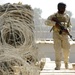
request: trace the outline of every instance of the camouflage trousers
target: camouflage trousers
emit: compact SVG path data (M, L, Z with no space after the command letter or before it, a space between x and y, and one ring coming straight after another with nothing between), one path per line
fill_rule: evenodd
M55 55L55 60L56 66L60 67L61 65L61 61L63 56L64 63L68 63L69 59L70 48L70 44L68 39L68 35L66 34L60 34L56 31L54 31L53 34L54 43Z

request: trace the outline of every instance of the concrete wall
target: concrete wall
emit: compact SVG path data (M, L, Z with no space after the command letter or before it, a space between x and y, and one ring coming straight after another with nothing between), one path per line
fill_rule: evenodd
M40 59L43 58L50 58L53 62L55 59L55 55L53 45L53 43L42 42L44 43L39 42L38 44L37 42L38 52L39 53L38 56ZM69 62L74 63L75 63L75 44L71 44L70 54L69 61Z

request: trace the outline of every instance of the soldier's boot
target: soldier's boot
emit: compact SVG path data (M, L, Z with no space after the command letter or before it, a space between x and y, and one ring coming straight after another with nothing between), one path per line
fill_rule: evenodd
M68 69L68 63L65 63L65 69Z
M60 69L61 64L60 63L56 63L55 71L56 70L60 70Z
M60 70L60 67L57 67L56 65L55 70Z

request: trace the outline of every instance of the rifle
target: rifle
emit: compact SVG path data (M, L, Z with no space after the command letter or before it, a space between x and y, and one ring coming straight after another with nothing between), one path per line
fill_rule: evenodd
M66 32L72 40L73 40L72 36L69 32L61 23L55 16L53 19L52 17L52 21L55 21L56 22L56 26L57 24L59 29L60 29L59 34L62 34L62 32ZM53 28L53 26L50 31L51 32Z

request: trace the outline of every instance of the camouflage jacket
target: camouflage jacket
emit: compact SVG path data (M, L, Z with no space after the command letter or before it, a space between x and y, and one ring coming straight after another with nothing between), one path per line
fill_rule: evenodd
M49 16L45 22L45 24L49 26L53 26L53 30L55 31L59 31L59 29L54 25L57 23L51 20L53 17L57 17L57 18L66 29L70 30L72 26L70 20L70 16L69 18L68 14L64 13L65 14L54 13L53 15Z

